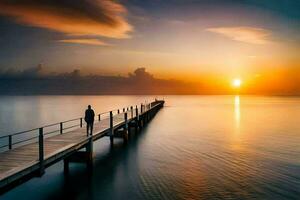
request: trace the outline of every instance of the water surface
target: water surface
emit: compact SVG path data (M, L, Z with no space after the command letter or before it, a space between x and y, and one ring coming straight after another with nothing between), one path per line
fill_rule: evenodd
M35 178L17 187L3 195L0 199L20 199L26 195L27 199L168 199L300 199L300 98L292 97L223 96L167 96L165 106L144 130L136 137L132 138L127 146L123 145L122 141L117 140L113 150L109 146L109 139L105 138L95 143L95 161L93 175L87 173L85 164L71 164L69 176L63 176L63 165L61 161L46 170L46 174L41 178ZM115 108L136 104L155 97L145 96L30 96L26 97L0 97L0 133L4 134L28 128L36 127L46 124L80 116L88 103L92 104L96 111L100 112Z

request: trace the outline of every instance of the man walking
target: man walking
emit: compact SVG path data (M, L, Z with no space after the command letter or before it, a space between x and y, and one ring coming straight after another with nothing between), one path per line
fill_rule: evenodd
M87 124L87 135L89 135L89 128L90 130L90 135L92 135L93 131L93 127L94 119L95 115L93 110L91 109L91 105L88 105L88 109L85 112L85 121Z

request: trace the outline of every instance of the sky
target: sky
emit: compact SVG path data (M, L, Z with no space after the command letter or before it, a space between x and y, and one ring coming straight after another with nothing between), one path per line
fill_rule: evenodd
M278 82L285 87L291 87L299 82L300 66L300 1L296 0L148 0L121 0L117 1L103 0L80 0L76 1L68 0L0 0L0 69L5 70L17 69L22 70L27 69L42 63L45 68L50 71L63 72L78 69L85 73L94 74L106 74L123 75L139 67L144 67L157 77L162 78L194 81L225 82L236 78L240 78L249 85L266 84L273 82Z

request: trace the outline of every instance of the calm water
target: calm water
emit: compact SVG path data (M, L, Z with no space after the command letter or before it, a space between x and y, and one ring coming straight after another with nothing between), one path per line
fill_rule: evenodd
M88 175L85 164L71 164L69 176L63 176L63 166L61 162L48 168L45 175L41 178L35 178L3 195L0 199L19 199L23 198L30 199L107 199L271 199L300 199L300 98L233 96L166 96L166 105L138 137L132 138L127 146L123 145L122 141L117 141L113 149L109 149L109 139L105 138L95 143L95 160L93 176ZM144 96L45 96L43 97L0 97L0 133L4 134L80 116L88 103L92 104L98 112L106 111L113 108L136 104L154 97Z

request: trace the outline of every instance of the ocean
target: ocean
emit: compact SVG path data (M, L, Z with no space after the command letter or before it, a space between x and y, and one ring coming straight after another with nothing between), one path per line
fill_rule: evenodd
M121 139L116 139L114 147L110 148L109 137L98 140L94 145L94 169L92 174L87 172L86 165L78 163L70 163L70 174L64 176L63 169L63 163L59 162L46 169L45 175L40 178L34 178L14 188L1 196L0 200L23 199L115 199L244 199L280 199L300 199L300 97L241 96L234 96L0 96L0 135L6 135L12 133L74 118L81 117L89 103L93 107L96 113L104 112L113 109L149 102L155 98L164 98L166 102L164 108L159 111L155 117L142 132L130 139L128 144L124 145Z

